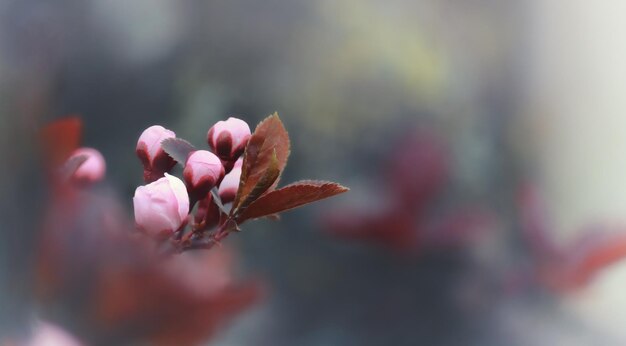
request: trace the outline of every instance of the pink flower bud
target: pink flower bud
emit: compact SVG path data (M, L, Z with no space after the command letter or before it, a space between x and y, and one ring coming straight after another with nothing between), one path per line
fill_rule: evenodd
M135 219L137 226L146 233L156 236L168 236L179 229L186 223L189 210L189 199L185 185L181 180L174 176L165 173L165 176L148 185L137 187L134 198L133 197Z
M212 149L223 161L232 162L236 160L244 151L249 139L250 139L251 133L249 126L245 121L233 117L229 117L226 121L218 121L208 132L207 136L208 144Z
M197 199L205 197L212 188L217 185L219 181L223 178L225 173L224 168L219 158L214 154L208 151L202 150L198 150L189 155L187 160L183 174L185 182L186 182L191 194Z
M158 125L154 125L143 131L137 143L136 152L144 167L144 179L147 184L163 177L164 173L168 172L174 167L176 163L161 147L161 142L166 139L176 137L175 133Z
M240 181L242 170L242 159L238 159L232 170L227 174L225 176L219 186L218 193L222 203L228 203L233 202L235 198L237 193Z
M83 156L87 159L83 163L79 165L70 178L75 182L83 184L92 184L100 181L104 178L106 170L106 163L104 158L98 150L91 148L79 148L72 153L70 160L79 156Z

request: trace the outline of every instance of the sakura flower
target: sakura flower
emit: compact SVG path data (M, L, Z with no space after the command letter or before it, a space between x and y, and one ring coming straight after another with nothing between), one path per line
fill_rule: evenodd
M104 158L98 150L91 148L79 148L73 152L68 161L81 156L85 158L85 159L72 174L71 179L77 183L92 184L100 181L104 178L106 170L106 163Z
M189 155L184 169L183 176L191 193L196 199L200 199L206 196L211 189L224 177L224 168L219 158L214 154L208 151L202 150L198 150Z
M176 137L175 133L159 125L154 125L143 131L137 143L136 152L144 167L144 179L146 183L152 182L162 177L165 173L170 171L176 163L161 147L161 142L166 139Z
M243 160L239 159L234 165L233 169L226 175L220 184L218 192L219 196L223 203L229 203L234 201L236 195L239 187L240 179L242 171L242 164Z
M208 143L211 148L223 161L230 162L236 161L243 152L251 136L250 128L246 122L237 118L231 117L224 121L219 121L208 131L207 138Z
M177 230L186 223L190 204L186 188L183 182L178 178L165 173L165 177L161 178L154 182L137 188L133 199L135 219L137 225L139 229L151 235L158 236L168 236Z

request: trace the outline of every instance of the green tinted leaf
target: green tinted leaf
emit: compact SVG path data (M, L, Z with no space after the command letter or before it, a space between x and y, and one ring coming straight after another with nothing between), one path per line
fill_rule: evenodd
M190 143L182 139L178 138L169 138L162 141L161 144L162 147L165 152L176 161L183 166L185 166L189 154L197 149Z

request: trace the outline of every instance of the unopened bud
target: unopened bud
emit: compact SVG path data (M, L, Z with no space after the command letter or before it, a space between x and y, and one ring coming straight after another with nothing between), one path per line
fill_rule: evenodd
M198 150L189 155L183 173L184 179L189 189L190 194L197 200L204 198L213 187L215 187L224 176L224 168L219 158L214 154L205 150Z
M236 161L244 151L251 136L251 132L247 123L243 120L231 117L224 121L219 121L208 131L207 138L208 143L211 148L223 161L230 162Z
M91 148L79 148L73 152L69 160L81 156L85 157L85 159L71 175L71 180L77 183L89 185L100 181L105 177L106 169L106 163L104 157L98 150Z
M186 223L189 210L189 199L186 188L183 182L178 178L165 173L165 176L147 185L138 187L133 198L135 219L137 225L139 229L153 236L168 236L179 229Z
M227 174L225 176L219 186L218 193L222 203L228 203L233 202L235 198L239 187L240 179L242 171L242 159L238 159L232 170Z
M175 160L168 155L162 148L161 143L163 140L176 137L175 133L158 125L154 125L143 131L137 143L136 152L144 167L144 179L147 184L163 177L164 173L169 172L176 164Z

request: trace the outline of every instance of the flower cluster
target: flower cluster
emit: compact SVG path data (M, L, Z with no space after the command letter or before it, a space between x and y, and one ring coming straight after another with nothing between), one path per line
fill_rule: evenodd
M164 246L154 246L153 237L139 235L111 185L101 183L105 176L106 165L103 156L94 149L82 147L82 121L77 117L67 117L46 125L40 133L42 163L49 185L49 193L42 201L42 219L38 226L32 270L27 276L34 298L33 306L43 319L32 325L32 337L23 335L22 327L29 327L21 323L19 333L0 336L0 345L115 345L122 344L173 345L194 345L203 343L217 333L227 322L262 298L263 288L258 279L240 278L236 274L237 250L226 246L201 253L164 256ZM137 197L154 203L140 203L135 211L137 222L149 229L156 229L156 239L189 219L192 189L187 188L184 181L171 175L162 168L182 160L182 156L166 154L158 137L164 134L163 140L178 140L163 128L153 127L140 141L140 155L146 164L147 185L137 189ZM187 165L186 182L200 189L206 188L203 184L214 186L224 175L222 161L210 153L209 165L205 165L207 154L198 149L184 156ZM209 215L222 215L216 205L206 198L199 201L192 225L198 224ZM218 221L203 228L209 229L219 225Z
M212 150L220 156L206 150L190 150L184 160L183 180L168 174L176 164L176 160L165 151L162 144L165 139L176 139L175 133L161 126L156 125L148 128L141 134L137 144L136 152L144 167L144 179L147 185L138 187L133 198L136 223L139 229L151 235L168 238L187 224L189 212L198 201L202 201L202 209L210 206L212 197L209 193L215 187L220 186L220 197L224 200L232 201L237 191L241 170L231 171L225 179L226 170L231 170L238 158L242 155L251 135L249 125L242 120L232 117L225 121L220 121L208 131L207 141ZM200 211L208 216L215 215Z
M344 187L334 183L305 181L288 186L282 189L276 189L279 177L286 164L289 151L289 138L278 116L274 114L259 124L253 134L245 121L231 117L212 126L207 133L208 150L197 149L190 143L177 137L174 132L158 125L152 126L143 131L137 143L136 152L143 166L145 185L137 188L133 199L136 227L147 235L164 242L169 239L170 249L178 252L198 248L209 248L233 231L239 230L238 225L247 220L268 216L347 191ZM177 162L183 167L182 179L171 174ZM230 206L228 210L223 205Z

